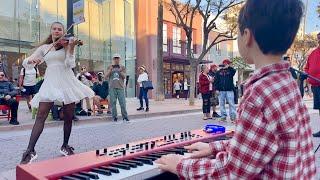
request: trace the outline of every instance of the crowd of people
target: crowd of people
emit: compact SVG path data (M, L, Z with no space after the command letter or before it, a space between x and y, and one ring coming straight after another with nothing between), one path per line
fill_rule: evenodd
M235 99L238 97L237 92L238 94L237 88L234 84L233 78L236 72L236 71L231 65L231 60L225 59L219 67L214 64L210 65L210 70L207 65L201 65L201 73L199 77L199 91L202 95L203 107L203 120L215 118L220 118L225 121L228 115L226 111L225 104L228 103L229 105L229 115L232 122L235 122L236 116L236 112ZM219 104L221 116L216 111L216 106ZM211 106L213 112L211 116Z

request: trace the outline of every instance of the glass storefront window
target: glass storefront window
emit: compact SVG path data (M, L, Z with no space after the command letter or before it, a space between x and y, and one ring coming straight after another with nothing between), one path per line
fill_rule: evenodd
M170 63L163 63L163 66L165 70L170 70Z
M104 71L111 62L112 54L117 53L121 54L122 58L122 62L126 67L129 79L127 95L131 97L135 96L135 75L136 47L134 16L134 0L85 0L85 22L74 27L74 32L76 36L84 42L84 45L76 49L77 65L86 65L91 72ZM13 77L16 76L16 67L21 68L21 63L24 55L30 52L34 45L48 37L50 30L50 26L53 22L58 21L66 25L67 13L67 0L11 0L1 4L0 9L0 48L1 62L6 56L9 76Z
M190 65L185 65L184 68L185 66L185 71L190 71Z
M166 52L168 51L168 47L167 34L168 30L167 32L167 24L163 24L163 51Z
M180 54L181 54L181 28L177 27L173 27L173 53Z

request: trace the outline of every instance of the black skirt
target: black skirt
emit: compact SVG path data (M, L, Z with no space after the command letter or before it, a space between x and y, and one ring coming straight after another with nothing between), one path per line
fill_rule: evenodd
M28 96L36 94L36 90L35 86L24 86L25 91L21 93L23 94L22 95Z

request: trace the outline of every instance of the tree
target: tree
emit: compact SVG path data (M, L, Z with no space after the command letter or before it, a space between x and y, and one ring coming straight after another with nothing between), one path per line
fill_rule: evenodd
M234 68L238 71L238 80L241 82L243 82L243 73L246 69L250 68L250 65L246 63L242 57L236 57L232 58L232 64Z
M316 37L315 37L311 35L305 35L302 37L297 37L294 42L290 50L290 59L291 59L293 64L295 64L300 71L303 71L303 69L306 63L307 57L310 51L317 46L317 42Z
M163 74L163 0L158 0L158 25L157 30L158 28L157 41L157 72L158 72L157 76L156 95L156 100L159 101L163 101L164 99L164 93Z
M209 51L213 46L224 41L234 40L236 39L234 35L236 30L236 26L233 26L226 29L218 27L219 25L215 22L220 18L222 18L225 12L229 9L233 7L242 3L242 1L234 0L186 0L182 3L178 0L172 0L168 7L171 12L175 18L177 26L182 28L185 32L187 39L186 47L187 51L187 58L190 64L190 93L189 104L194 106L195 99L196 75L196 71L199 64L202 63L203 59ZM203 41L201 52L199 52L197 57L195 57L192 51L192 44L193 26L194 20L199 14L202 19L203 23L202 29L203 35L202 43ZM209 36L214 29L217 33L214 39L210 43Z

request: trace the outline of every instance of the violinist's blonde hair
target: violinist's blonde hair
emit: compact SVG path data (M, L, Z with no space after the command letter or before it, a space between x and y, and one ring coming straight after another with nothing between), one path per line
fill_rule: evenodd
M28 56L29 56L34 53L36 49L41 46L45 44L49 44L53 43L52 38L52 34L50 33L48 37L43 41L39 43L35 44L35 48L33 48L33 49L29 51ZM65 29L64 25L60 22L56 21L57 22L53 22L50 27L50 32L52 28L52 27L54 24L58 24L62 26L63 27L63 31L64 33Z

